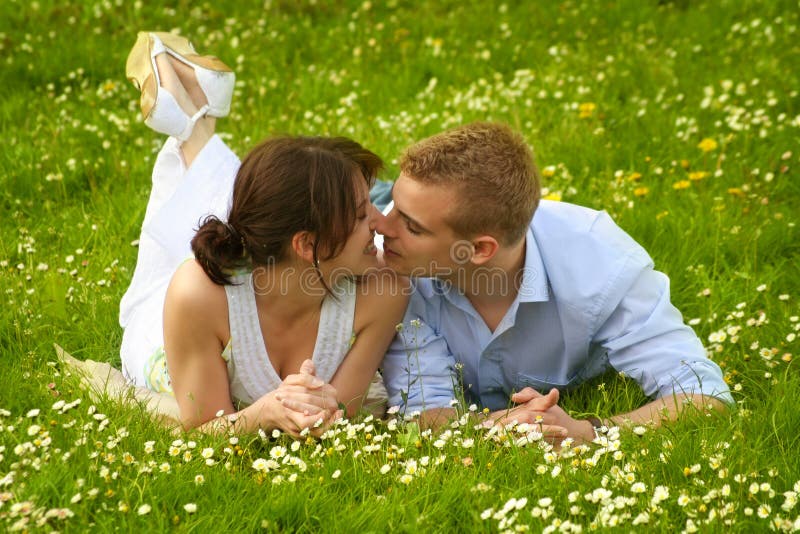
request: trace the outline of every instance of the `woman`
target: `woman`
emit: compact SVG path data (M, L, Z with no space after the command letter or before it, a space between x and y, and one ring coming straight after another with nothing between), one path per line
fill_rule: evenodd
M142 229L136 271L121 304L120 321L125 329L121 351L124 371L130 381L157 390L174 391L184 427L214 428L232 423L240 431L277 428L296 436L306 427L324 428L338 416L337 407L343 404L350 414L356 411L405 311L406 297L391 275L379 270L372 230L379 214L369 201L369 188L382 164L380 158L349 139L288 137L269 139L258 146L240 163L214 132L216 118L227 115L235 76L219 59L197 55L187 40L167 33L141 33L128 59L127 74L142 91L141 106L146 125L169 136L154 165L153 186ZM196 235L193 229L204 218Z

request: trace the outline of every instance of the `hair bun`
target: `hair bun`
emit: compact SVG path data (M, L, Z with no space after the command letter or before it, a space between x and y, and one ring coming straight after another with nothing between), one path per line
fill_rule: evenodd
M195 257L211 280L218 284L223 285L231 283L229 271L243 264L246 251L244 244L244 239L240 232L233 226L220 220L217 216L210 215L204 219L191 242L191 247Z

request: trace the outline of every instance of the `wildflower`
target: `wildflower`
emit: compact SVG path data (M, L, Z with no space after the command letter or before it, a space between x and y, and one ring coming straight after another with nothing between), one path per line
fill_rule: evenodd
M707 177L709 173L704 171L698 171L694 172L690 172L688 176L690 181L699 181Z
M150 454L154 452L154 447L155 441L146 441L144 445L144 449L145 453Z
M691 182L687 180L680 180L680 181L673 183L672 187L676 190L681 190L686 189L691 186Z
M771 506L767 504L763 504L758 507L757 511L757 515L762 519L766 518L770 515L771 511Z
M639 197L643 197L650 193L650 189L647 187L636 187L633 192L634 196Z
M286 448L281 446L274 446L270 451L270 456L274 459L279 459L285 455L286 453Z
M714 139L709 138L705 138L696 146L699 148L705 153L707 153L717 149L718 145Z
M141 516L142 515L147 515L151 510L151 506L148 504L142 504L137 510L137 514Z
M183 507L186 512L190 514L194 514L197 510L197 505L194 503L188 503L183 506Z
M341 474L341 470L337 469L331 476L332 479L337 479L339 478Z
M556 171L556 167L552 165L551 165L544 167L542 170L542 176L546 178L549 178L555 175Z
M28 411L26 415L27 418L33 418L38 416L40 412L40 410L38 409L32 409Z
M579 112L579 119L586 119L591 118L594 113L596 109L596 104L590 102L586 102L580 104L578 108Z
M205 479L203 475L201 474L199 474L195 476L194 481L196 485L202 485L205 481Z
M404 474L399 477L399 481L402 483L407 485L410 484L413 479L412 475L406 474Z
M214 449L212 448L204 448L202 452L201 451L201 455L204 459L208 459L213 457L214 453Z
M677 504L682 507L685 507L690 501L690 499L688 495L684 493L683 493L678 497L677 502Z
M737 187L733 187L735 188L728 188L727 191L731 195L740 197L744 197L745 195L742 189Z
M646 491L646 487L644 483L640 482L635 482L631 487L631 491L634 493L643 493Z
M385 474L389 472L391 468L391 465L387 464L384 464L380 469L380 473L385 475Z

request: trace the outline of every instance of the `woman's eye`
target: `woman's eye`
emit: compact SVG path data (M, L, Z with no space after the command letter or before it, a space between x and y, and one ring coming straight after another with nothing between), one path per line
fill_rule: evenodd
M411 234L415 235L419 235L420 233L420 232L413 229L410 224L406 224L407 229Z

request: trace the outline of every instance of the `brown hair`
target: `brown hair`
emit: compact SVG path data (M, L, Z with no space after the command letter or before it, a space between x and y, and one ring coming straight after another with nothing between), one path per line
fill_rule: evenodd
M456 234L467 237L486 232L497 232L498 240L507 245L516 243L524 236L541 196L539 177L532 152L522 136L502 123L476 122L443 132L423 140L409 147L401 157L400 170L409 177L421 183L456 188L458 204L451 209L447 221Z
M226 223L213 216L205 218L191 242L192 250L209 278L219 285L231 284L230 275L233 269L279 262L285 258L293 235L301 230L315 233L314 261L329 259L338 254L355 226L358 203L357 180L363 178L370 187L384 163L378 156L348 138L300 137L277 137L262 142L245 157L235 178L231 209Z

